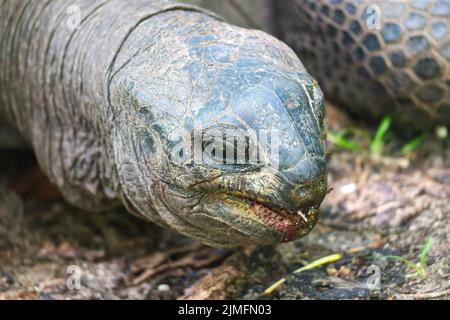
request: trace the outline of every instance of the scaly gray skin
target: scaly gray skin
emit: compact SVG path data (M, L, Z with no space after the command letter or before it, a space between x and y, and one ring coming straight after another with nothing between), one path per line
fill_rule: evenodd
M249 29L256 29L264 31L270 34L275 33L275 27L277 24L277 19L274 15L273 4L272 0L221 0L217 1L205 0L181 0L181 2L196 5L212 11L218 14L229 23L235 25Z
M278 24L278 36L295 50L301 57L313 76L317 78L327 97L331 98L357 116L371 120L379 120L384 114L393 114L403 130L414 129L429 129L436 125L450 125L450 0L379 1L367 0L354 1L332 0L295 0L291 1L274 1L275 9L274 15ZM367 21L374 22L367 17L373 17L374 11L367 11L370 5L376 4L381 10L381 29L370 30L367 26Z
M326 192L326 166L324 156L324 113L323 96L316 82L310 77L297 57L285 44L262 32L246 30L226 24L211 14L200 9L167 1L132 0L76 1L6 1L0 1L0 82L1 86L0 113L21 132L34 149L40 166L69 202L88 210L105 210L116 205L124 205L130 212L215 246L233 246L252 243L266 244L292 240L306 235L317 220L318 208ZM243 130L252 133L265 128L274 128L281 132L279 170L272 167L273 159L257 164L225 164L221 162L175 162L171 156L177 153L180 140L193 138L194 124L201 122L205 131L225 128L237 133ZM81 27L75 31L67 27L68 7L74 4L81 9Z

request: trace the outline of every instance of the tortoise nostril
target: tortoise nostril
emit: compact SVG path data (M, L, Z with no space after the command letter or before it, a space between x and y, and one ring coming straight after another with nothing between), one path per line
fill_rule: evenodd
M318 179L309 181L303 184L299 185L291 190L289 197L289 201L290 209L293 211L300 209L318 206L322 201L327 193L327 180L326 175Z

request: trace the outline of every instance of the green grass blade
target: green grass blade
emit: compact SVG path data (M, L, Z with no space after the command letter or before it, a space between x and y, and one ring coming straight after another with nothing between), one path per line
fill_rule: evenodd
M425 259L428 252L430 248L432 242L432 238L429 238L426 242L424 246L420 255L420 266L423 268L425 268Z
M370 146L371 154L375 156L381 156L383 151L384 146L384 142L387 132L388 132L391 125L392 119L390 116L386 115L387 116L384 116L379 125L377 129L374 137Z
M292 273L296 274L304 271L313 269L318 267L322 265L338 261L338 260L342 259L342 255L338 254L331 254L333 255L326 256L312 262L307 265L300 268L292 272Z
M326 256L312 262L292 272L293 274L297 274L307 270L310 270L316 268L325 264L327 264L338 261L343 258L341 254L331 254L333 255ZM274 283L264 290L261 294L261 296L267 296L271 294L287 281L287 276L285 276Z
M422 134L414 138L403 146L400 151L401 154L405 155L410 153L416 150L422 144L424 140L426 135L424 134Z
M328 140L332 143L338 146L343 149L349 150L355 152L359 152L362 148L357 144L345 138L342 133L335 134L331 132L328 132L327 135Z
M428 252L430 248L432 242L432 238L430 237L426 242L421 252L418 263L414 263L414 262L404 257L395 255L389 255L384 257L388 259L404 262L403 263L410 268L415 271L415 273L406 275L406 278L414 278L418 276L419 276L423 277L427 275L427 271L425 267L425 259Z
M388 259L394 260L401 261L410 268L416 271L417 272L419 272L419 268L410 260L406 258L399 256L384 256Z

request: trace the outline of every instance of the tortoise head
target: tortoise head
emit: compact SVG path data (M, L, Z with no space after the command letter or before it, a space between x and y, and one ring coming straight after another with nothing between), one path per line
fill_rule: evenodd
M319 206L326 193L326 165L324 151L324 104L322 92L315 81L306 72L301 63L291 50L279 41L261 32L245 30L209 20L202 22L202 28L208 31L199 33L198 29L180 39L164 39L172 43L178 42L178 51L168 53L169 47L156 41L152 50L159 53L156 57L144 52L137 55L117 75L112 83L112 102L115 107L116 117L113 140L114 155L123 200L130 210L208 244L218 246L233 246L252 243L267 244L293 240L308 234L317 220Z

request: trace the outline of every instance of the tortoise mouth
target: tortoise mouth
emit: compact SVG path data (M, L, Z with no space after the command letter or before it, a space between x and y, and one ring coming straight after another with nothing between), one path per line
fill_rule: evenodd
M255 201L249 200L251 212L261 220L265 225L283 235L282 242L289 242L304 236L308 234L313 228L318 220L319 212L318 207L300 208L295 211L284 210L268 206Z
M216 180L203 186L203 202L207 211L212 218L223 221L238 233L245 235L247 243L264 244L270 244L282 242L289 242L306 236L313 228L318 220L319 212L319 207L325 195L325 185L318 183L305 185L307 189L302 190L283 188L265 188L259 193L250 188L225 188ZM287 193L296 194L290 198Z
M248 213L262 224L268 229L282 237L277 240L280 242L289 242L303 237L310 233L317 221L319 216L319 204L311 206L312 205L300 205L294 210L283 209L276 206L269 202L264 202L245 195L238 195L231 193L224 193L224 195L242 204L246 204L248 209Z
M197 234L206 243L215 246L228 247L253 244L260 245L270 245L282 242L289 242L306 236L313 228L317 221L319 212L317 203L311 207L303 207L295 211L285 210L275 207L270 204L263 204L250 198L219 192L208 192L202 196L202 201L192 208L190 223L203 231Z

